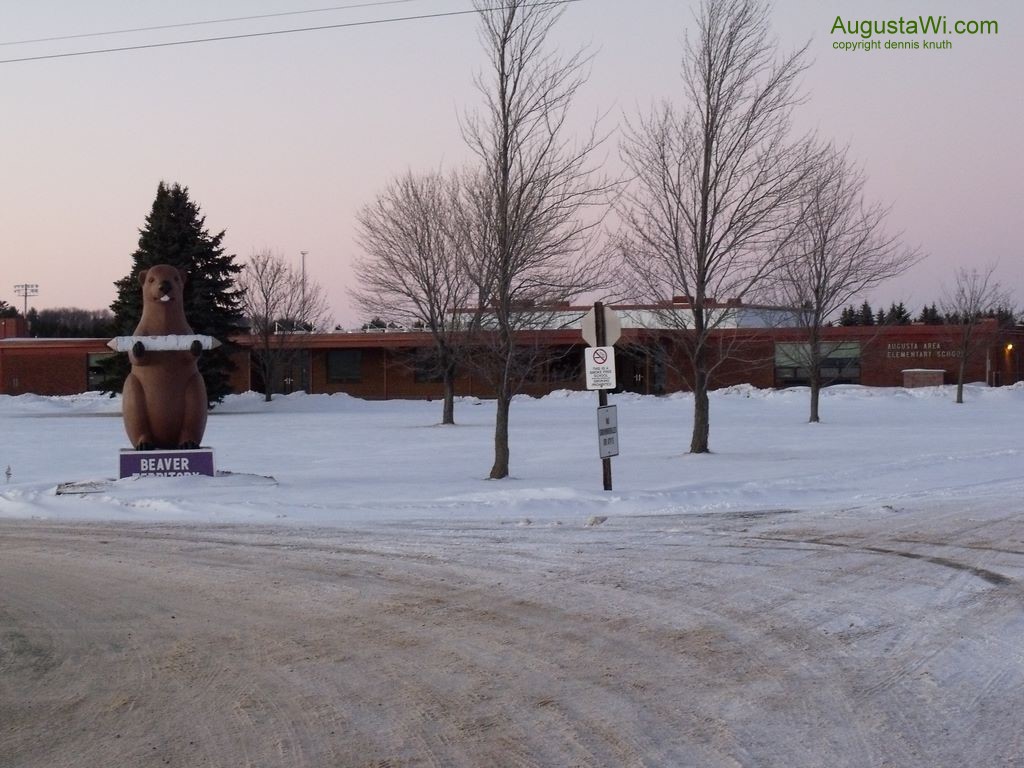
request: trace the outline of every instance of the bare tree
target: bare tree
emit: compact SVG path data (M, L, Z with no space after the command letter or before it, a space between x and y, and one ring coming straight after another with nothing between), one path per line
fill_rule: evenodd
M74 307L61 307L41 310L30 309L27 318L30 323L34 337L108 337L114 334L114 316L108 309L90 310Z
M422 326L432 337L434 349L434 367L442 379L444 389L443 424L454 424L455 377L466 337L465 315L458 312L469 304L473 286L467 274L463 227L459 225L459 182L455 176L445 177L437 173L418 176L409 172L391 182L373 203L363 208L358 215L358 239L365 255L357 260L353 268L360 286L350 292L357 304L366 312L392 318L407 326Z
M806 342L792 348L790 357L808 372L810 388L810 422L819 423L820 390L823 384L823 363L840 348L841 342L822 342L822 329L829 318L839 312L854 296L906 271L921 258L918 251L904 247L899 236L886 234L885 227L888 209L878 204L866 204L863 192L865 175L849 161L846 151L829 147L820 153L818 164L804 186L801 213L794 229L784 235L783 267L777 274L777 298L784 304L798 309L794 316L799 327L804 331Z
M475 286L481 342L491 364L487 368L496 391L495 453L490 478L503 478L509 474L508 422L511 399L539 358L518 343L521 331L537 328L546 321L541 308L594 289L608 270L598 268L593 247L604 206L605 183L593 173L591 156L600 142L595 129L581 142L566 137L569 109L586 76L587 58L582 51L563 59L547 50L548 36L565 8L522 0L474 0L480 15L480 37L489 59L489 68L475 79L485 102L482 110L465 118L462 133L480 163L464 195L471 273Z
M316 282L305 279L303 275L287 264L283 257L267 250L252 254L239 277L239 286L243 292L243 311L250 325L250 333L256 338L252 353L263 383L265 399L270 402L274 387L282 372L295 366L302 354L301 346L295 343L295 334L313 332L327 323L329 309L322 287Z
M781 263L782 232L791 226L801 187L815 161L809 142L789 141L791 109L801 101L795 82L803 70L806 47L782 56L768 30L768 7L757 0L705 0L696 19L696 33L686 41L681 69L686 103L681 110L667 101L627 129L621 152L635 179L616 207L623 223L620 245L623 260L636 279L639 294L663 307L662 324L682 330L694 396L694 416L690 452L709 452L710 419L708 389L711 370L729 354L712 356L712 334L736 317L727 299L751 301ZM670 308L675 295L688 296L688 309Z
M963 404L963 390L968 362L978 351L985 341L979 337L979 328L988 316L996 314L998 309L1009 308L1012 301L1010 291L1004 288L995 277L996 265L991 264L982 268L957 269L952 287L944 290L940 308L952 332L952 340L959 359L956 396L956 403Z

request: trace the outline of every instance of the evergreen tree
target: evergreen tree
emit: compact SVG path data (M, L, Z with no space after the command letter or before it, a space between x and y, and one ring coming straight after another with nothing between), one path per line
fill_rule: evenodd
M142 315L142 299L138 279L139 272L157 264L171 264L187 273L183 302L186 317L195 334L213 336L222 342L222 347L202 353L198 362L211 405L222 400L230 391L229 376L234 367L228 355L232 348L228 340L244 323L240 293L235 285L235 278L243 268L234 262L235 255L225 254L222 244L225 231L212 236L204 227L205 221L198 206L190 200L187 188L176 183L170 186L161 182L144 228L140 230L138 248L133 255L133 267L130 273L116 282L117 296L112 305L115 335L131 335ZM120 392L129 369L127 355L114 355L103 364L103 390L112 393Z
M887 324L887 317L886 313L884 309L880 308L877 313L874 320L874 324L881 326Z
M871 326L875 325L875 317L872 309L869 303L865 300L861 306L859 314L859 320L858 324L864 326Z
M1002 306L997 307L985 313L985 317L996 319L1000 328L1010 328L1016 325L1016 315L1014 310L1010 308Z
M5 300L0 300L0 318L11 318L18 317L19 314L16 307L9 305Z
M932 306L926 305L922 307L921 311L917 317L916 322L922 324L929 325L938 324L935 322L938 317L938 313L933 302ZM939 319L939 323L941 323L941 319Z
M902 301L897 304L892 302L889 309L885 314L884 320L886 325L908 325L911 321L911 317Z
M843 309L840 318L839 324L844 327L855 326L859 324L859 317L856 309L852 305Z

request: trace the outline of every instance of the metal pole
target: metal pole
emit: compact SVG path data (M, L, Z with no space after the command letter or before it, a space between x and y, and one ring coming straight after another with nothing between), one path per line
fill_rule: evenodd
M603 303L599 301L594 303L595 321L595 334L598 348L605 346L606 338L606 334ZM613 490L612 483L611 458L602 458L603 490L608 491ZM608 405L608 399L607 390L598 389L598 399L599 407L603 407Z
M313 330L308 327L306 301L306 268L305 264L308 251L301 249L301 307L300 312L301 316L302 330L308 331ZM311 373L309 369L311 364L311 359L307 364L307 359L301 359L301 365L303 381L302 384L303 391L310 395L310 389Z
M301 257L301 306L300 308L301 322L305 324L306 320L306 271L305 262L308 251L304 250L300 251Z

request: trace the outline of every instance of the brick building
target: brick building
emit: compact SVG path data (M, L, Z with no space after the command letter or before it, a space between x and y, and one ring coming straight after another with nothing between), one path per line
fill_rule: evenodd
M342 392L366 399L394 399L441 398L443 386L430 367L431 338L428 333L409 331L372 331L368 332L298 335L288 340L302 350L293 369L283 371L274 391ZM956 382L960 358L952 328L941 326L913 326L828 328L824 334L829 355L822 370L828 383L857 383L875 387ZM765 388L807 384L807 373L792 350L801 344L801 332L792 328L729 328L714 334L712 387L746 383ZM682 331L624 328L615 349L619 389L651 395L688 389ZM557 389L584 389L582 365L584 343L577 328L567 328L520 333L521 344L534 350L540 362L522 391L538 396ZM968 360L966 379L998 386L1024 380L1024 329L999 330L993 322L980 328L978 349ZM455 385L458 395L491 396L491 389L486 377L464 368Z
M431 339L425 332L383 330L345 333L289 334L285 342L299 351L291 367L281 373L273 389L280 392L345 393L368 399L440 399L443 387L429 366ZM856 383L872 386L897 386L956 381L959 362L954 327L911 325L901 326L827 328L824 335L829 354L823 369L829 383ZM96 389L96 360L111 353L104 339L42 339L0 336L0 394L72 394ZM754 314L746 321L717 331L712 343L713 388L746 382L764 388L806 384L807 372L800 367L801 334L796 328L764 326ZM620 390L656 394L688 389L684 352L685 332L665 328L632 327L625 321L615 355ZM584 389L582 363L584 345L578 328L562 327L520 333L520 342L536 354L540 362L523 390L538 396L557 389ZM1024 380L1024 328L1000 329L993 320L980 326L978 350L968 361L966 380L1000 386ZM249 364L253 338L241 336L232 387L239 392L261 385ZM487 397L492 393L486 378L465 369L457 381L457 394ZM4 324L2 333L24 331Z
M100 373L97 363L103 358L113 354L106 344L110 339L82 338L35 338L26 336L24 321L20 318L0 318L0 395L36 394L41 395L66 395L98 390ZM244 350L235 362L238 368L232 375L231 385L233 390L240 392L250 388L249 355Z

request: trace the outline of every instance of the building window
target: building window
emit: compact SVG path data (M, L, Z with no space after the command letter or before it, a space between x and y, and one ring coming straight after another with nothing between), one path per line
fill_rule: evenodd
M427 349L410 350L404 358L404 363L412 372L414 382L419 384L440 383L444 381L443 372L438 362L436 351Z
M856 384L860 382L860 342L822 342L821 347L822 358L820 368L821 380L823 384ZM805 343L792 343L780 342L775 344L775 378L777 386L789 386L806 385L810 384L809 365L809 345Z
M327 373L329 381L338 382L361 382L362 355L361 350L344 349L346 350L328 350L327 355Z
M103 371L100 366L102 361L113 356L113 353L91 353L87 355L87 391L99 391L102 387L103 375Z
M442 372L433 360L416 360L414 367L414 383L441 383L445 380Z
M578 349L566 350L564 355L552 358L548 365L548 380L552 382L577 382L583 380L583 355Z

